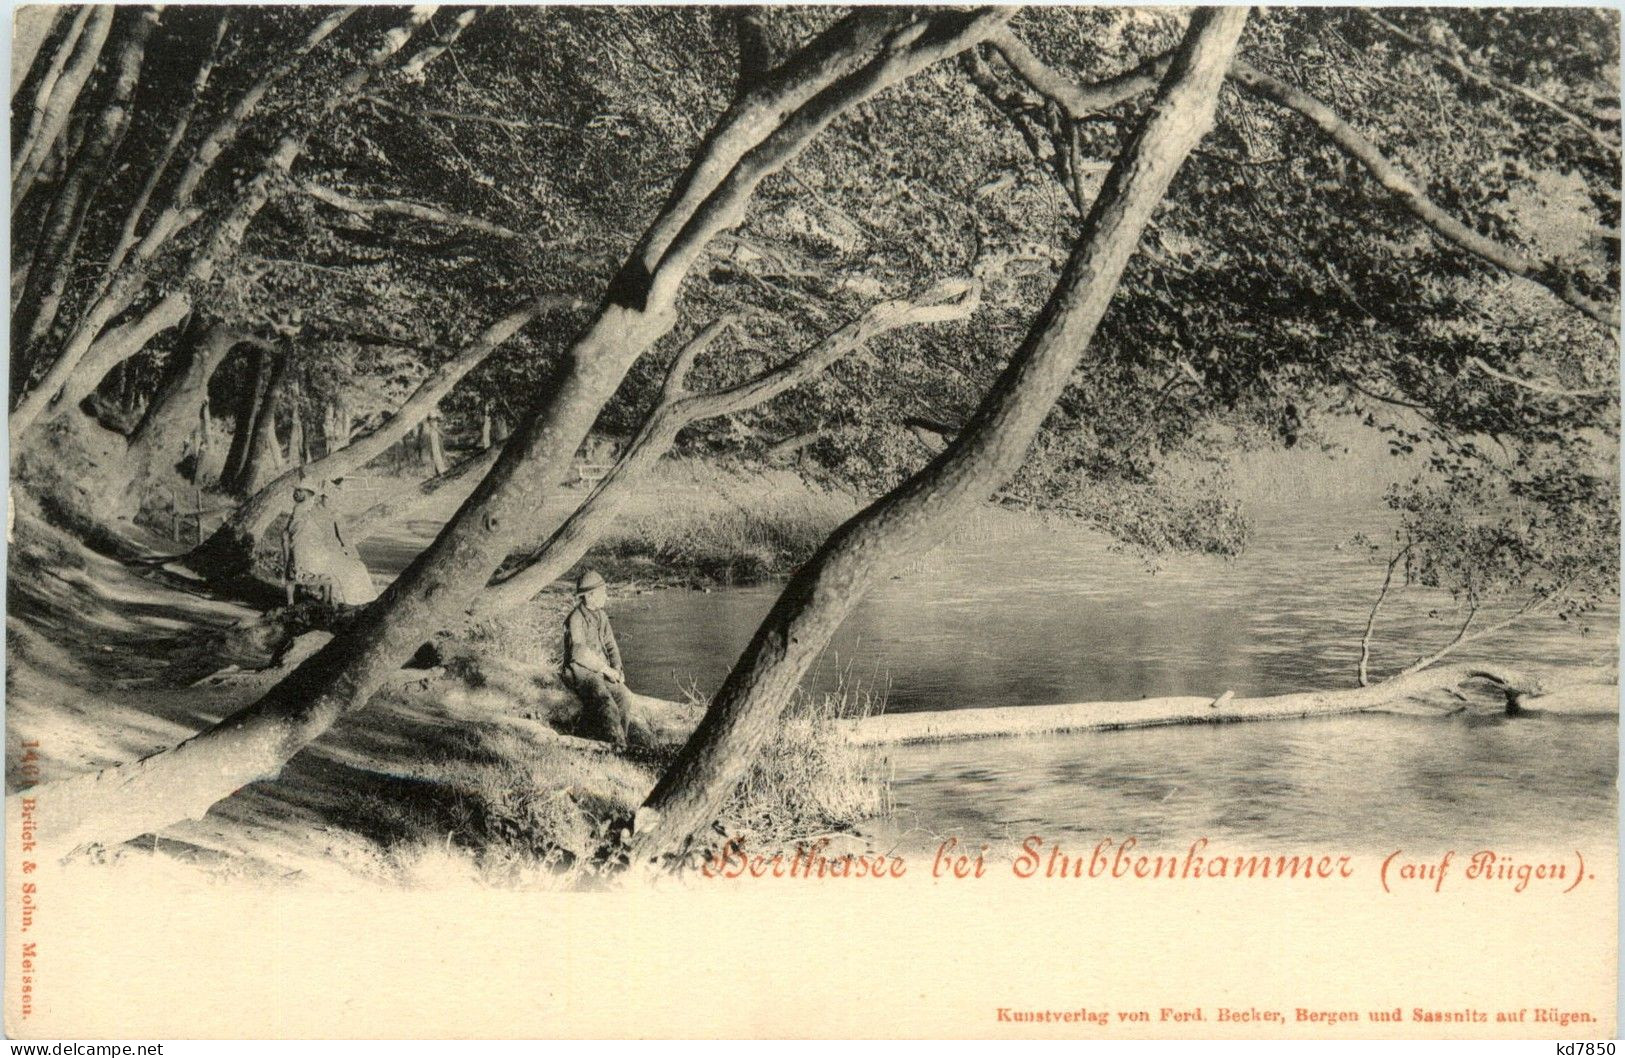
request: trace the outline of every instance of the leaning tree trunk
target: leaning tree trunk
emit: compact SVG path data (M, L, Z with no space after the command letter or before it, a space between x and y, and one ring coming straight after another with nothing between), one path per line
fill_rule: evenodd
M386 421L364 436L302 467L303 476L319 481L348 476L381 455L410 432L457 383L541 312L573 300L542 296L491 325L478 338L455 357L436 368ZM251 573L253 556L262 535L291 504L291 489L302 473L297 468L271 480L253 492L211 536L188 556L188 564L211 578L230 580Z
M602 537L651 470L671 448L682 430L697 421L735 414L761 404L810 379L880 335L907 326L943 323L968 318L980 304L980 283L956 280L938 283L918 301L893 300L874 305L861 316L823 338L789 361L737 385L709 393L686 393L682 388L687 373L700 352L720 333L726 320L710 325L685 346L671 366L658 405L614 465L582 504L549 536L545 544L523 569L482 593L474 610L479 617L523 604L563 575Z
M54 28L64 8L56 5L34 4L16 8L13 15L13 30L11 93L13 99L30 72L37 55Z
M81 319L75 325L37 386L17 402L8 425L14 445L43 417L54 417L75 406L117 364L139 353L152 336L179 323L191 309L191 286L208 282L222 263L240 248L249 225L285 182L317 126L360 92L431 14L431 8L412 8L403 23L386 33L382 43L367 53L362 64L349 72L324 99L313 120L292 125L263 156L257 171L191 252L182 272L186 278L127 323L103 333L110 321L132 305L147 287L152 253L199 216L197 209L172 207L160 215L119 273L109 277ZM476 14L473 8L458 17L446 34L455 37ZM336 25L352 9L344 9L324 20L323 26Z
M129 126L135 89L143 66L147 43L162 14L157 8L130 11L131 22L115 60L113 82L102 106L57 189L41 232L13 325L15 348L25 352L51 331L74 264L84 222Z
M31 789L7 799L8 820L18 819L24 796L49 827L38 834L42 857L66 853L86 843L121 841L191 817L250 782L275 776L290 757L346 714L362 708L434 630L454 624L513 546L541 516L557 479L634 362L675 324L677 291L714 236L741 221L759 182L795 158L830 123L882 90L977 44L1012 15L1004 9L905 11L863 8L846 17L776 69L723 115L678 188L616 278L592 321L567 351L561 377L511 439L492 471L435 540L354 624L299 666L258 702L181 745L137 762Z
M1140 130L1111 168L1054 292L1019 349L974 416L946 451L913 477L843 525L793 577L717 694L698 729L647 799L639 817L631 855L640 863L677 850L713 819L769 736L802 678L851 609L891 564L942 542L962 516L989 496L1020 466L1038 429L1064 390L1106 310L1145 227L1183 161L1211 125L1221 85L1247 15L1246 8L1198 10Z
M23 140L15 149L12 170L11 210L15 220L18 207L29 192L47 160L58 147L79 97L95 68L111 28L114 12L113 5L96 5L91 8L83 29L73 41L72 50L46 96L36 98L36 105Z

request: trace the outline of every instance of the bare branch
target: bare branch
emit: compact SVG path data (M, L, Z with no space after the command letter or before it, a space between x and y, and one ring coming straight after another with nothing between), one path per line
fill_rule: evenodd
M405 62L398 74L401 79L409 81L421 79L426 66L448 50L475 19L478 13L477 8L468 8L454 19L452 25L442 32L433 43L421 49Z
M679 283L687 268L716 234L741 222L745 204L764 178L782 168L836 118L888 87L905 80L924 69L971 47L1002 26L1015 13L1010 8L986 8L935 14L892 33L878 55L865 67L812 99L740 159L739 163L717 184L714 191L694 209L652 271L662 285Z
M1579 131L1616 161L1620 159L1620 145L1612 142L1579 115L1546 96L1522 85L1474 68L1459 57L1444 52L1371 10L1363 10L1365 17L1412 46L1427 53L1439 63L1470 82L1522 98L1554 113Z
M990 36L988 41L1014 72L1035 90L1061 107L1073 121L1077 121L1156 88L1166 70L1169 58L1166 54L1153 57L1125 72L1092 84L1080 85L1047 65L1007 28Z
M1499 380L1539 394L1557 397L1590 397L1605 396L1614 392L1614 388L1609 386L1581 389L1567 389L1516 376L1494 368L1477 356L1468 356L1466 363Z
M1547 592L1534 594L1525 604L1512 614L1494 624L1480 628L1477 632L1468 633L1478 609L1476 604L1472 605L1467 618L1453 640L1433 653L1421 657L1391 678L1396 679L1413 674L1434 664L1464 644L1479 641L1505 629L1522 620L1546 609L1557 600L1562 591L1561 587Z
M519 239L524 237L522 233L475 216L448 211L425 203L389 198L358 199L335 189L305 180L299 187L305 194L335 208L360 216L369 218L381 214L395 214L440 225L465 228L506 239Z
M1404 547L1397 551L1388 561L1381 588L1371 609L1361 641L1357 677L1359 687L1370 686L1368 675L1368 664L1370 656L1370 646L1377 617L1389 591L1395 569L1401 560L1407 556L1413 547L1408 541Z
M712 344L726 329L734 324L735 320L733 316L723 316L713 321L682 346L668 369L660 395L660 405L669 404L685 392L683 388L688 373L699 355Z
M678 234L726 176L736 168L744 156L783 125L787 116L795 113L822 92L846 78L866 63L888 34L913 16L907 11L893 8L859 7L816 38L790 60L769 72L729 108L697 151L693 163L643 239L634 257L645 274L652 274Z

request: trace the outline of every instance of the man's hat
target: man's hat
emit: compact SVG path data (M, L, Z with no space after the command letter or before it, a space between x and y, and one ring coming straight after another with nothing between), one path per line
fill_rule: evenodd
M605 587L606 583L603 577L596 570L588 570L579 576L576 586L576 594L582 595L601 587Z

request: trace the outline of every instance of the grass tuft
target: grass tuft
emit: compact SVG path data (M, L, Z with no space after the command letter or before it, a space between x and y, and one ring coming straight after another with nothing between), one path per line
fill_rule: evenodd
M784 847L819 834L851 830L861 821L889 813L892 808L889 761L879 749L851 745L838 722L883 711L884 701L880 694L844 682L833 691L816 695L798 692L774 733L724 809L724 826L732 837L749 836L752 847Z

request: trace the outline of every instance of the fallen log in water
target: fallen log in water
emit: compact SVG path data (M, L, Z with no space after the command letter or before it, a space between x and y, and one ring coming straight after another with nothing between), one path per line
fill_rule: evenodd
M1462 707L1454 688L1473 681L1486 681L1505 694L1508 712L1617 715L1620 689L1599 673L1589 672L1568 676L1562 684L1498 665L1458 664L1435 667L1366 687L1252 698L1218 697L1160 697L1129 701L964 709L960 710L886 714L841 722L856 745L885 745L1208 723L1293 719L1367 712L1424 712L1436 715Z

